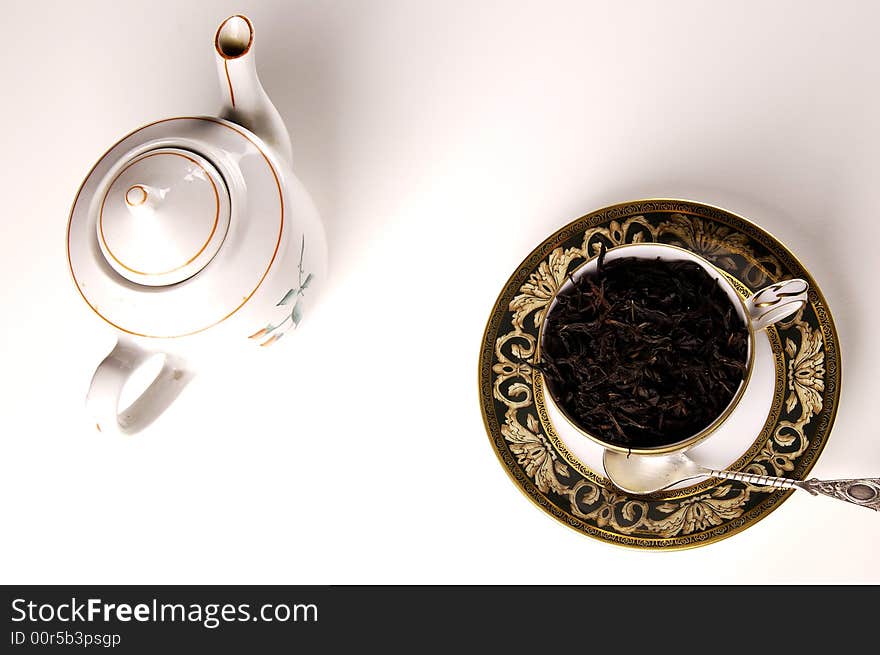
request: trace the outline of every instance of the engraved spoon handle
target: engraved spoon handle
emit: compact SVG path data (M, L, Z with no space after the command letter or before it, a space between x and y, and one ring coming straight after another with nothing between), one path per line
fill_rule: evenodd
M871 478L832 480L825 481L814 478L803 481L734 471L716 470L709 470L708 474L714 477L741 481L761 486L766 486L782 489L801 489L813 495L821 494L875 510L880 512L880 478Z
M711 470L707 473L714 477L741 481L761 486L767 486L781 489L785 488L789 489L798 488L801 481L792 479L760 475L737 471L719 470ZM814 495L817 492L810 492Z

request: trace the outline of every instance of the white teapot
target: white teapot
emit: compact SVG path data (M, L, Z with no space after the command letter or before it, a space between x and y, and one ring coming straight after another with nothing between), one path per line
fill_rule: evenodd
M257 77L254 60L254 28L246 16L227 17L216 32L214 47L224 103L219 117L177 117L156 121L121 138L94 166L77 193L68 223L67 246L70 270L77 289L92 311L117 332L117 344L96 370L87 395L87 406L100 430L133 434L148 425L170 405L194 374L193 362L206 354L219 353L234 340L249 342L253 348L270 346L299 325L326 274L326 242L320 218L306 190L292 172L292 153L288 132ZM118 408L121 392L134 371L157 353L165 356L163 367L153 383L128 408Z

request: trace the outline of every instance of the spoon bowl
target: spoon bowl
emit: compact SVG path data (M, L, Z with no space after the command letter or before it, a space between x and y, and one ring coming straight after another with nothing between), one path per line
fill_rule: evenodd
M683 450L664 455L647 456L635 454L628 454L605 449L603 456L603 463L606 473L615 486L629 493L642 495L662 490L684 481L707 476L708 471L685 455Z

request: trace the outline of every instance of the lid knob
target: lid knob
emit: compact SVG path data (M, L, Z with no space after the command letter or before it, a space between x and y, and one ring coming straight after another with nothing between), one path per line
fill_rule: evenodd
M147 202L150 201L150 205L154 207L156 196L156 189L150 189L149 191L147 186L139 184L135 184L126 191L125 200L126 204L133 208L147 206ZM150 191L153 192L151 196Z
M210 162L196 153L174 148L164 148L147 152L126 163L111 181L101 202L97 224L99 244L108 264L122 276L135 283L151 286L164 286L182 281L199 272L214 257L224 240L229 224L229 194L222 177Z

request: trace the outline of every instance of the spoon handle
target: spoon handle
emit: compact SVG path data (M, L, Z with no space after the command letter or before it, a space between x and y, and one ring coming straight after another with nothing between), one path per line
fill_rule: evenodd
M737 471L719 470L709 470L709 476L740 481L761 486L766 486L783 489L804 488L799 486L802 481L785 478L765 476ZM811 492L814 496L816 492Z
M802 482L798 486L814 495L818 493L872 509L880 512L880 478L847 479L823 481L813 478Z
M880 512L880 478L845 479L824 481L814 478L804 481L732 471L712 470L708 473L713 477L743 481L752 484L777 488L801 489L815 495L820 494L872 509Z

